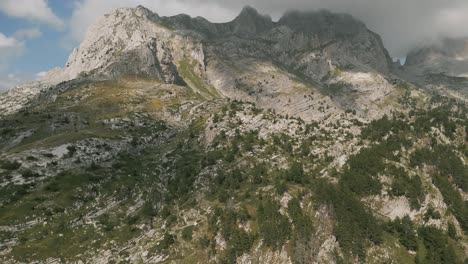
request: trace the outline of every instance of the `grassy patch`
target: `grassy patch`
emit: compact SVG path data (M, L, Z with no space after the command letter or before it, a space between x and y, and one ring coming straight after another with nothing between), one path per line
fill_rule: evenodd
M193 70L196 66L196 62L191 62L187 60L183 60L179 62L179 70L180 74L193 90L198 94L207 99L211 99L219 97L219 95L215 88L210 85L206 84Z

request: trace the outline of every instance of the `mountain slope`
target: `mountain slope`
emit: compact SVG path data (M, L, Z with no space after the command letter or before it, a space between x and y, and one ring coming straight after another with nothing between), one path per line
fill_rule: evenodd
M141 6L133 9L119 9L104 17L91 28L82 44L73 52L65 68L52 70L45 81L13 89L1 97L0 138L0 260L4 263L58 262L123 263L423 263L464 263L468 250L466 233L468 226L466 144L467 111L466 102L429 93L395 76L387 53L379 37L351 16L323 11L312 13L289 12L276 23L247 6L233 22L218 24L190 16L161 17Z

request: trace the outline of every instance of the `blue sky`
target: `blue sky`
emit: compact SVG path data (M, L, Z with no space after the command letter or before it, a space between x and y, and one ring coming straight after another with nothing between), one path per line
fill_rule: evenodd
M393 57L405 57L408 51L423 44L435 43L443 37L468 37L468 0L391 0L267 0L102 0L0 0L0 92L13 87L17 84L38 79L37 74L65 64L73 47L77 47L83 38L88 27L99 17L115 8L142 5L147 7L160 15L173 15L184 13L194 16L202 16L214 22L225 22L234 18L245 5L253 6L262 13L271 15L275 20L288 9L305 10L328 9L334 12L343 12L351 14L366 23L369 28L382 36L385 45Z
M45 6L49 8L58 20L47 18L47 14L35 17L30 13L35 11L34 9L26 12L13 12L12 8L22 9L21 4L34 6L38 4L27 2L42 2L37 0L27 1L15 1L15 6L1 6L8 5L7 0L1 0L0 7L0 41L0 91L8 89L19 83L35 80L38 73L47 71L52 68L64 65L71 50L72 44L68 45L65 42L66 29L65 22L66 18L71 16L73 9L73 1L53 0L45 1ZM2 37L9 39L9 44L1 41ZM38 9L42 6L39 3ZM35 9L40 13L40 10Z
M12 36L21 29L39 29L41 35L24 41L24 48L20 55L9 63L9 72L19 74L34 74L41 71L45 71L57 66L65 65L66 60L69 52L69 48L65 47L62 40L64 29L58 29L37 21L28 19L12 17L0 13L0 32L7 36ZM55 0L50 0L49 5L58 17L66 18L70 16L72 11L71 1ZM69 3L64 5L64 2Z

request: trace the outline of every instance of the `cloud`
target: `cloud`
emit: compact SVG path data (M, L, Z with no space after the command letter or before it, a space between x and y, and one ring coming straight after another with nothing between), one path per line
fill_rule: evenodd
M30 73L24 72L15 71L9 72L11 71L5 71L8 69L0 69L0 93L4 92L18 85L29 82L36 81L40 81L44 79L47 73L47 72Z
M14 71L14 72L5 71L8 69L1 69L0 67L0 93L4 92L18 85L29 82L36 81L40 81L44 79L47 73L47 72L30 73Z
M9 67L9 63L16 58L20 56L24 53L24 42L20 41L13 37L8 37L1 33L0 34L0 92L12 87L17 84L17 78L14 77L16 76L11 74L5 75L5 73Z
M16 39L12 37L8 37L1 33L0 34L0 48L4 48L13 47L17 45L17 41Z
M108 12L113 8L128 6L144 5L161 15L172 15L180 13L186 13L193 16L202 16L212 21L225 22L230 20L246 5L250 5L258 9L261 13L268 14L277 20L286 10L309 10L328 9L334 12L342 12L351 14L366 23L370 29L380 34L386 46L394 57L404 57L407 52L416 46L437 41L443 37L468 37L468 1L464 0L390 0L291 0L287 1L281 0L156 0L125 0L121 1L107 0L79 0L75 5L70 25L72 39L77 41L81 40L88 26L99 16Z
M33 39L38 38L42 36L42 32L37 28L23 28L25 29L21 29L17 30L14 34L14 37L21 40L29 39Z
M6 74L0 74L0 93L4 92L8 90L21 83L22 81L24 81L14 74L10 73Z
M54 27L60 29L65 26L64 22L58 17L57 17L49 6L47 0L0 0L0 12L12 17L27 19L40 22Z
M42 80L47 76L48 72L46 71L42 71L35 74L35 79L39 81L40 80Z
M2 33L0 33L0 65L4 64L6 62L10 59L14 57L16 57L22 54L24 50L24 42L20 41L13 37L8 37L6 36Z

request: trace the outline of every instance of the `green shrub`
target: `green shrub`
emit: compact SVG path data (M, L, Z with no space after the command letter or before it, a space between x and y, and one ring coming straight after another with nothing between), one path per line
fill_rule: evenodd
M316 197L319 203L330 205L333 209L336 221L334 232L341 246L345 252L349 252L358 257L363 261L365 260L366 250L365 251L368 241L379 245L382 241L382 231L380 225L372 214L352 192L345 187L335 186L322 181L318 181L315 186Z
M283 195L288 189L286 184L285 181L278 179L275 182L275 190L278 195Z
M278 249L289 239L291 231L291 225L287 217L283 216L279 211L280 207L278 204L271 200L267 199L268 200L261 201L257 208L257 222L259 226L259 231L260 235L264 242L266 246L271 247L274 249Z
M221 233L223 237L226 241L227 247L224 253L222 258L221 263L236 263L237 257L242 256L244 253L249 251L253 244L255 237L251 235L239 227L239 224L246 221L249 216L245 216L246 212L238 212L229 208L228 210L220 210L216 212L213 220L211 221L216 221L216 215L219 215L220 229Z
M182 231L182 238L187 241L191 241L192 240L193 232L193 226L187 226L189 227L185 227Z
M434 207L429 207L427 211L424 216L424 220L427 222L430 219L440 219L441 217L440 213L433 208Z
M29 169L26 169L22 171L21 174L23 177L28 179L29 178L36 178L40 176L38 173L34 172L33 171Z
M421 239L422 239L425 249L424 263L431 264L448 264L459 263L454 250L450 243L448 243L447 235L446 235L440 230L434 227L430 226L419 227L418 234Z
M340 184L347 187L353 192L359 195L366 195L379 194L381 190L382 186L378 178L378 174L383 172L385 168L385 164L383 163L381 155L377 152L376 148L368 148L362 150L357 154L350 157L347 163L347 166L343 173L342 177L340 179Z
M167 232L166 232L163 237L163 239L159 242L158 247L161 250L166 250L175 243L176 239L174 235L170 234Z
M70 145L68 146L67 147L68 152L69 150L69 155L72 156L77 152L77 149L75 145Z
M113 230L115 226L115 225L111 220L109 215L108 214L104 214L99 217L99 221L103 226L104 230L108 232Z
M449 237L453 239L453 240L457 240L458 239L457 234L456 228L453 222L449 222L448 227L448 233Z
M395 119L389 119L387 115L384 115L381 119L372 121L369 125L362 130L362 137L373 141L380 140L386 135L391 132L395 134L404 131L408 131L409 127L408 123L403 120Z
M304 183L305 181L305 177L303 168L303 164L298 162L294 162L286 173L287 174L286 176L288 181L296 183Z
M404 169L393 166L388 166L387 171L388 175L394 176L393 177L390 193L395 196L403 196L407 197L410 203L412 209L419 209L420 205L424 198L424 191L422 185L421 179L417 176L413 177L409 177L409 176Z
M436 175L433 177L434 183L441 192L445 202L449 207L452 212L459 222L463 230L468 231L468 210L466 204L458 191L453 188L448 179L440 175Z
M168 187L170 195L177 198L188 194L191 190L196 177L201 169L201 154L197 146L187 145L189 146L181 146L176 150L179 156L175 161L172 167L175 171L175 175L169 181Z
M424 148L416 150L411 156L411 166L418 166L424 164L436 166L439 171L441 175L448 176L452 177L455 183L464 191L468 191L468 168L466 168L460 158L456 154L453 150L453 147L444 145L436 145L432 150L428 148Z
M10 170L11 171L19 169L21 167L21 163L20 163L17 161L4 161L0 163L2 168L6 170Z
M417 248L418 244L417 235L417 233L410 218L406 216L401 219L399 217L389 224L390 226L391 231L396 233L397 235L398 233L400 243L404 246L409 250L413 250L414 252Z
M294 228L291 235L291 240L290 244L291 248L291 256L294 263L311 263L314 257L310 249L313 247L313 235L314 229L313 224L309 216L304 213L297 198L294 198L289 201L288 206L288 213L292 220L292 223Z

